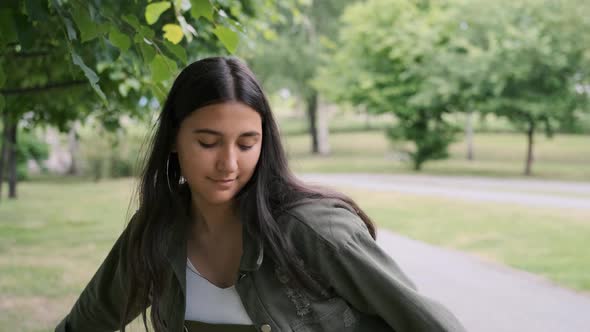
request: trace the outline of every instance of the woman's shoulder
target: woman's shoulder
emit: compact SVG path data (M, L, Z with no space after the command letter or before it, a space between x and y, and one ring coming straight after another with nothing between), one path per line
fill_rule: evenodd
M324 198L305 201L298 204L287 210L281 215L280 220L281 226L290 238L298 240L312 241L319 240L333 247L338 247L346 243L359 234L370 236L367 226L358 215L353 207L340 199L330 198Z

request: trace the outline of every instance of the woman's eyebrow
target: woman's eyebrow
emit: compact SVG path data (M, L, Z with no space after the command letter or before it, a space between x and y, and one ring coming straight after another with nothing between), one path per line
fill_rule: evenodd
M197 134L201 133L214 135L219 136L223 136L223 133L215 130L205 128L203 129L197 129L193 130L193 134ZM242 133L238 136L242 137L244 136L248 137L251 137L260 136L260 133L256 131L249 131Z

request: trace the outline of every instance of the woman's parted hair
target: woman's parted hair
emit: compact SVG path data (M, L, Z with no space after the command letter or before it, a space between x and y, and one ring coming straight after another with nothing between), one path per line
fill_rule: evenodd
M211 57L194 62L181 71L173 84L160 115L150 144L138 190L139 208L130 224L128 245L124 252L124 266L129 277L125 290L123 319L121 323L121 331L125 331L125 325L141 311L145 327L147 331L146 306L151 305L150 318L154 331L166 331L160 312L161 299L170 269L165 254L170 243L166 240L173 227L188 227L187 215L190 210L190 191L187 184L179 184L180 170L177 154L171 151L181 123L191 112L208 105L231 101L241 102L258 112L262 121L262 144L260 157L252 177L237 195L241 221L247 223L252 236L261 240L266 249L265 253L300 285L305 276L298 263L296 253L290 241L282 235L277 220L283 210L307 199L336 198L353 207L367 226L371 234L375 239L375 228L368 216L349 198L343 194L305 185L295 177L289 168L277 125L274 119L267 99L253 73L244 63L233 57Z

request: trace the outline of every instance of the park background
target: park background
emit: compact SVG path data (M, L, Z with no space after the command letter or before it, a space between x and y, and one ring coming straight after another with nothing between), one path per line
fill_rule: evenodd
M436 178L463 186L463 180L494 181L493 192L498 196L514 194L539 195L590 202L590 190L561 190L559 185L588 185L590 178L590 6L586 1L379 0L358 1L346 0L197 0L105 2L98 0L10 1L0 4L0 101L2 140L0 162L0 256L0 331L50 331L66 314L118 236L136 205L133 195L148 137L170 85L180 68L193 61L211 55L232 54L245 60L261 80L277 118L293 170L299 175L344 174L386 174L406 177L415 183L436 187ZM332 183L355 199L380 227L420 241L465 252L483 261L533 273L556 285L587 295L590 290L590 206L571 208L556 205L536 206L493 200L467 200L444 195L377 189ZM510 183L532 183L539 185L516 187Z

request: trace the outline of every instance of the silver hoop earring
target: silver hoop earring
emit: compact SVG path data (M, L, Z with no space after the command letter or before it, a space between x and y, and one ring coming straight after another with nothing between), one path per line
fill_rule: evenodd
M186 179L185 177L181 175L179 179L179 184L181 185L186 183Z

